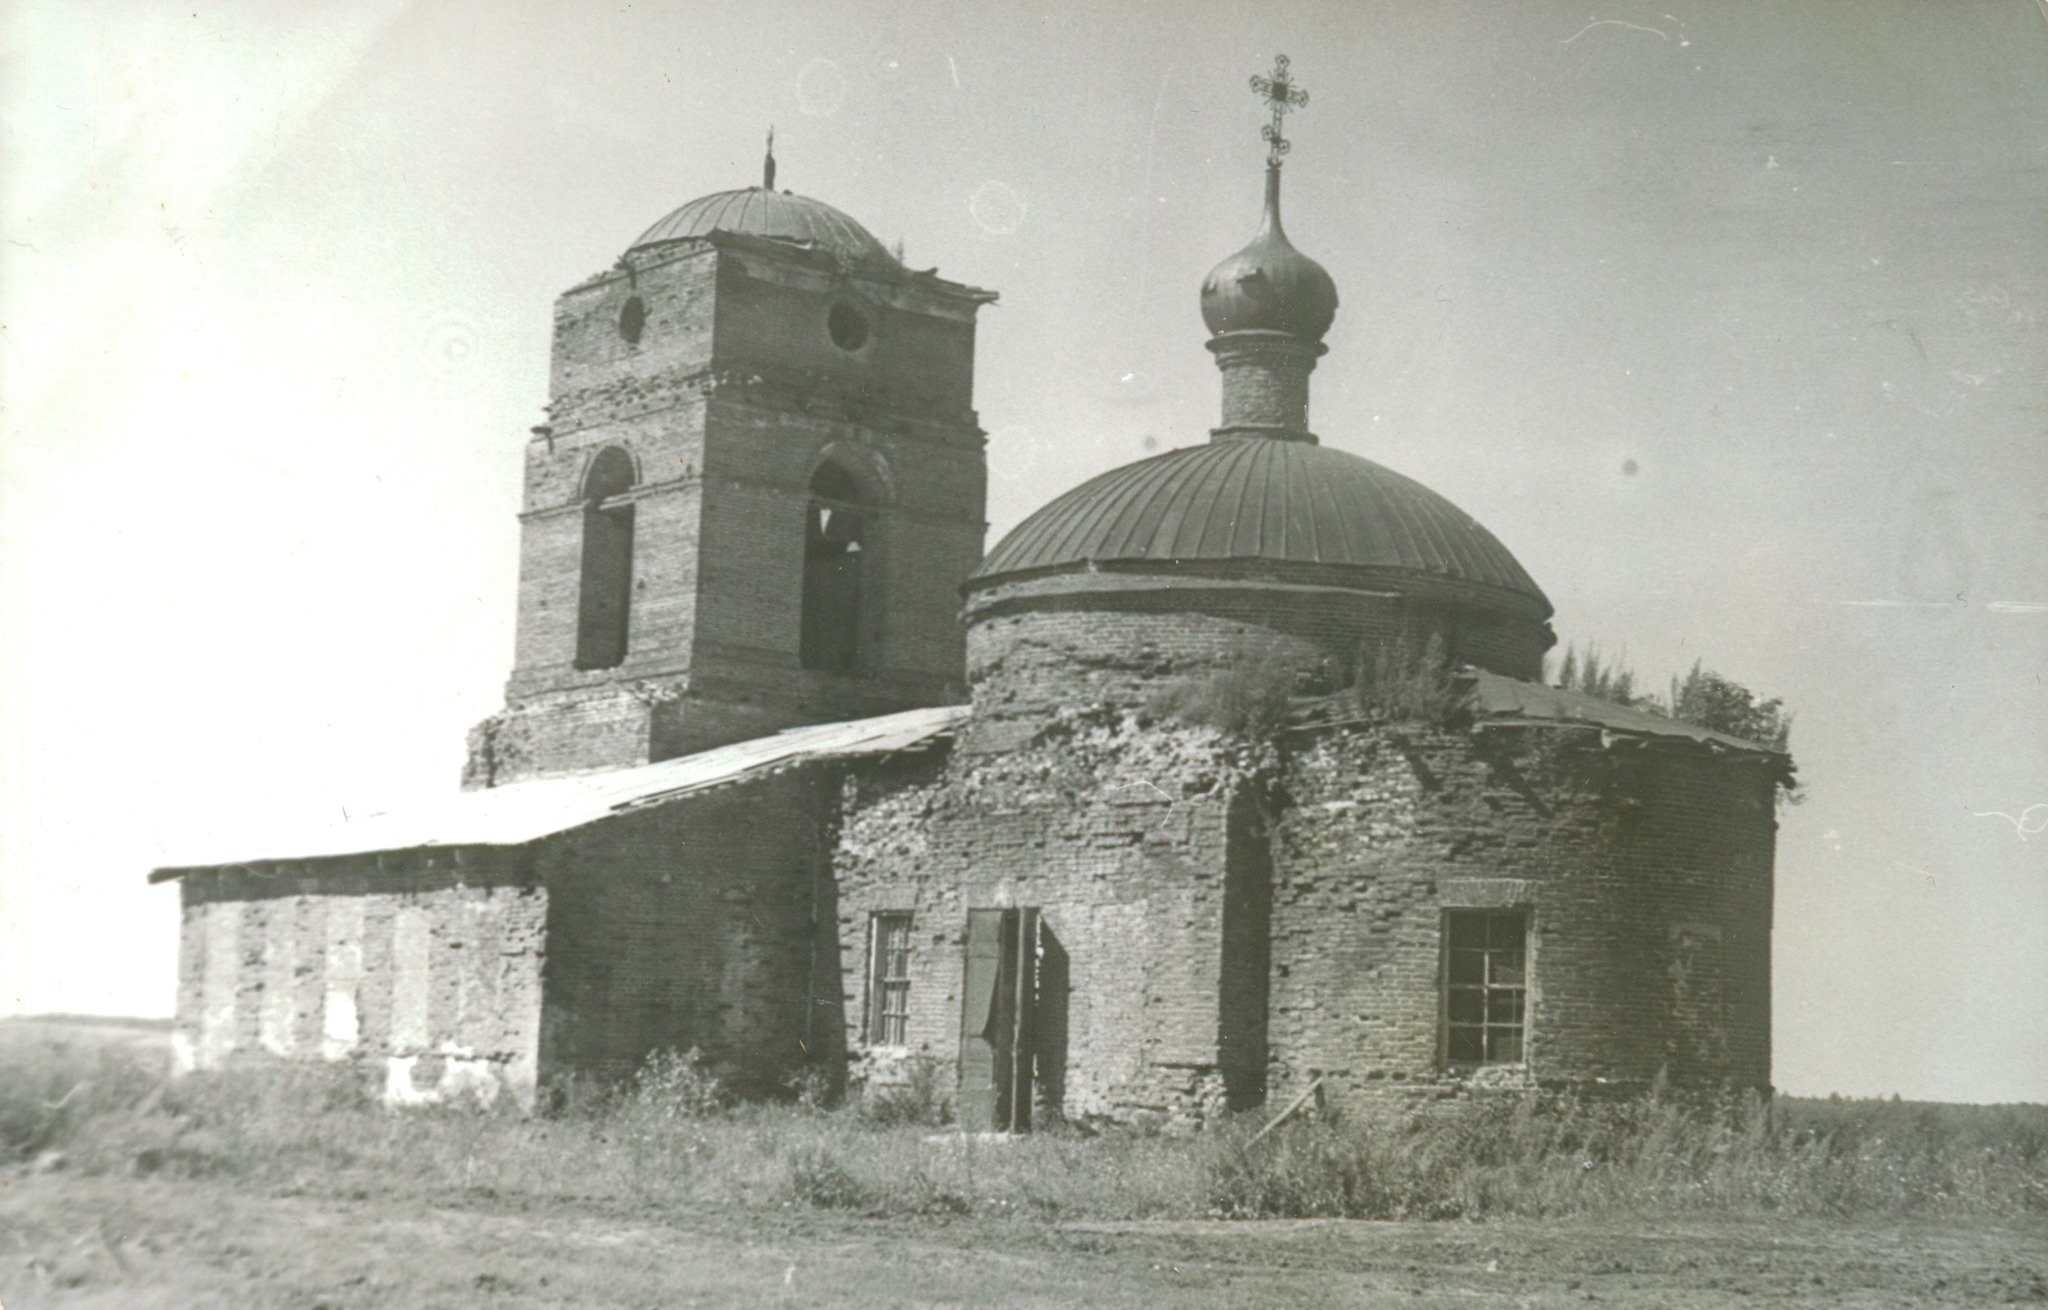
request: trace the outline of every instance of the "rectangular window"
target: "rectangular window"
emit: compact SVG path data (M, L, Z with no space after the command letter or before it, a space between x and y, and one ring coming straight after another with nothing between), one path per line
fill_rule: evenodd
M1461 910L1446 912L1444 930L1444 990L1443 1001L1444 1053L1446 1065L1458 1067L1521 1063L1524 1059L1529 915L1526 910Z
M910 940L912 917L908 912L879 912L871 916L867 1040L871 1045L907 1045Z

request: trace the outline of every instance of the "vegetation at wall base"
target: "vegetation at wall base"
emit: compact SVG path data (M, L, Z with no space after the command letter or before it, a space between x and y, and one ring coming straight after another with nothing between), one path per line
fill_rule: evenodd
M394 1111L377 1104L369 1071L353 1066L261 1066L168 1079L158 1053L57 1039L14 1023L0 1026L0 1156L6 1170L228 1180L272 1188L346 1195L540 1202L569 1198L663 1212L710 1205L892 1216L1025 1216L1055 1220L1329 1217L1480 1220L1511 1217L1689 1215L2038 1220L2048 1214L2048 1106L1969 1107L1871 1101L1765 1101L1750 1094L1684 1099L1656 1093L1619 1103L1582 1101L1569 1095L1497 1093L1403 1114L1307 1117L1253 1140L1265 1119L1257 1112L1194 1133L1163 1133L1111 1126L1056 1126L1024 1138L991 1138L930 1127L928 1101L886 1112L804 1103L734 1103L689 1054L659 1057L638 1084L600 1096L585 1090L545 1099L553 1111L527 1115L504 1099Z

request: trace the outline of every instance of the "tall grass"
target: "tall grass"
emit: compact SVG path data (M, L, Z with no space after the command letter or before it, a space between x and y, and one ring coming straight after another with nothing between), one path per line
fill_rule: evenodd
M177 1179L219 1177L280 1190L486 1203L583 1201L655 1211L703 1207L814 1208L880 1216L1009 1215L1056 1219L1332 1216L1423 1219L1666 1213L2027 1218L2048 1213L2048 1106L1976 1107L1731 1098L1702 1106L1653 1097L1614 1106L1558 1097L1505 1095L1403 1115L1355 1114L1289 1123L1255 1141L1257 1114L1187 1136L1067 1129L1013 1139L975 1137L850 1108L729 1103L715 1079L686 1056L663 1057L635 1087L560 1097L546 1116L475 1104L388 1112L347 1068L279 1067L169 1079L142 1053L24 1037L24 1026L0 1025L0 1165Z

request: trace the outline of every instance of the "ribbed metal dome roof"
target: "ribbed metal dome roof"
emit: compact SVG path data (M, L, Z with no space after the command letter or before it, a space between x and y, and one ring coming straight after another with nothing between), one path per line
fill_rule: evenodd
M1112 561L1261 560L1308 564L1406 569L1504 588L1549 605L1539 588L1504 546L1479 523L1428 487L1368 460L1304 442L1239 439L1168 452L1100 475L1043 506L1004 538L984 560L969 585L983 584L1002 575Z
M695 199L657 222L630 245L629 252L669 241L704 237L715 231L775 239L818 246L850 261L895 269L901 267L880 241L850 216L822 202L794 194L755 187L716 193Z

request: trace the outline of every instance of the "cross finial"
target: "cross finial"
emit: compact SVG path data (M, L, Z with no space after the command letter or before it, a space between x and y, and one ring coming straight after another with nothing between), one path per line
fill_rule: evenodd
M1283 116L1292 109L1306 107L1309 102L1308 93L1292 81L1289 72L1290 60L1285 54L1277 55L1271 75L1254 75L1250 80L1251 89L1271 106L1271 123L1262 128L1261 136L1269 145L1268 166L1279 168L1283 156L1291 150L1291 144L1283 135Z

